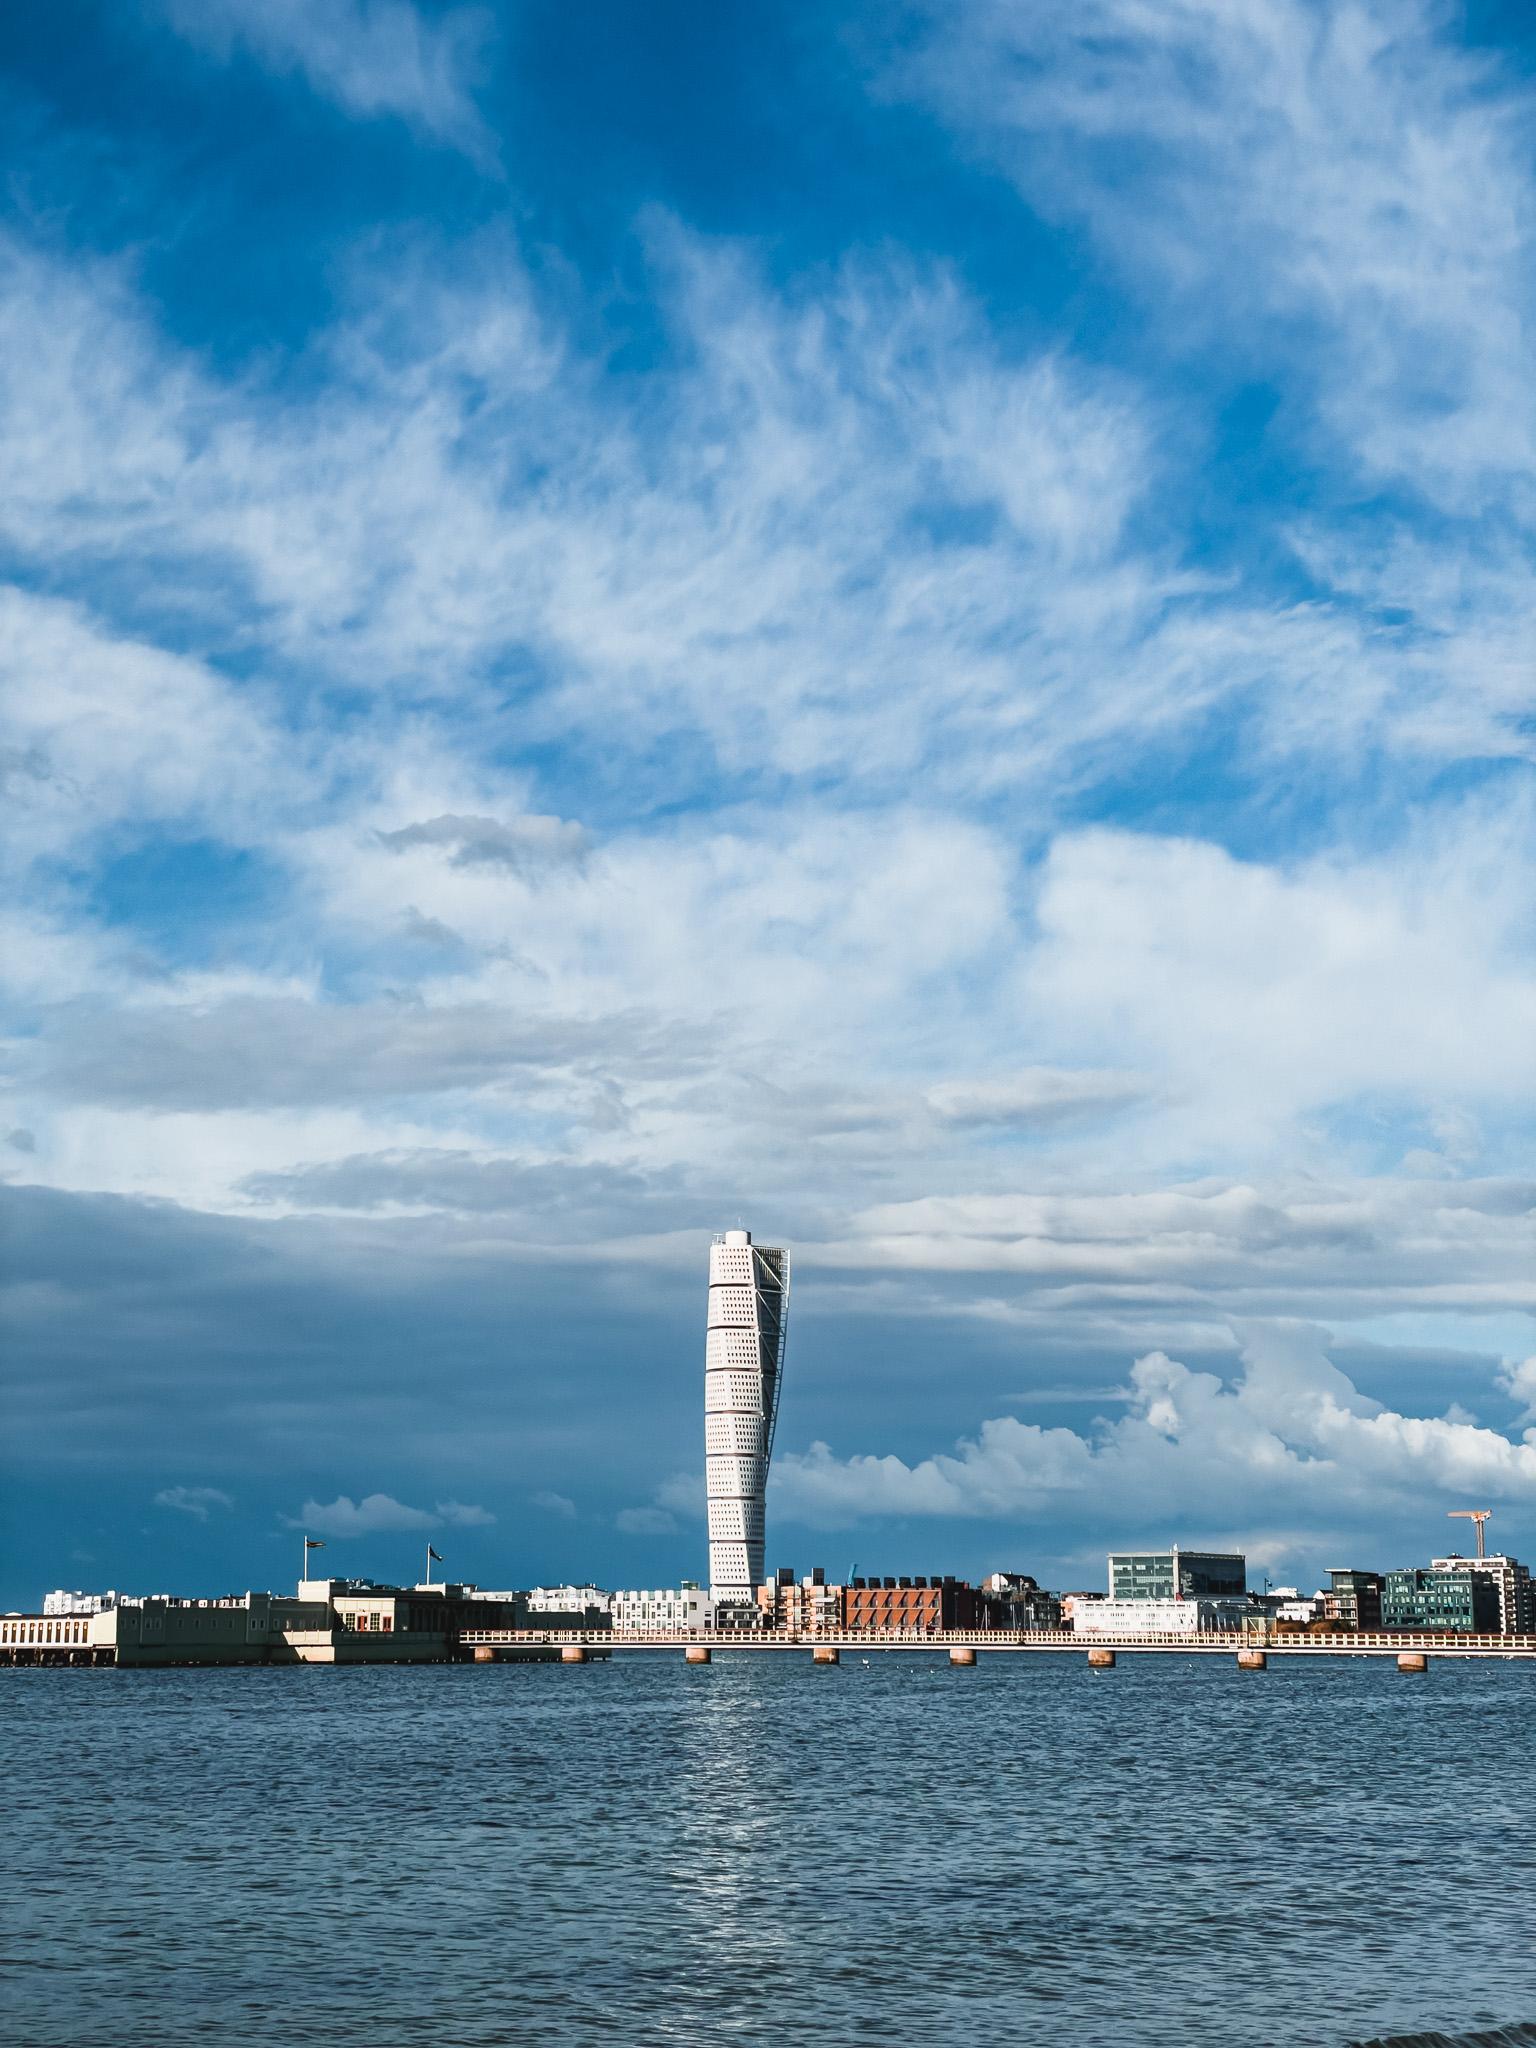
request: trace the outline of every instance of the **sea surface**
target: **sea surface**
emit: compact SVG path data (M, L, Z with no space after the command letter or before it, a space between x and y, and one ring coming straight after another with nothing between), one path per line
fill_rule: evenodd
M0 2038L21 2048L227 2043L492 2044L1102 2044L1329 2044L1438 2028L1450 2033L1536 2020L1536 1666L1436 1659L1425 1677L1399 1676L1392 1661L1296 1660L1250 1676L1225 1657L1123 1657L1116 1671L1090 1675L1082 1655L984 1655L972 1671L914 1651L814 1668L807 1653L726 1653L690 1669L677 1652L627 1652L593 1665L171 1671L0 1670L7 1745Z

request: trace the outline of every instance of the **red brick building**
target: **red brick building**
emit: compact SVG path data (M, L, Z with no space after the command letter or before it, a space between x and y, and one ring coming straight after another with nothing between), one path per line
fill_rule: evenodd
M980 1626L977 1595L967 1582L935 1575L930 1578L918 1577L853 1578L844 1591L846 1626L852 1629L936 1630L941 1629L972 1629Z

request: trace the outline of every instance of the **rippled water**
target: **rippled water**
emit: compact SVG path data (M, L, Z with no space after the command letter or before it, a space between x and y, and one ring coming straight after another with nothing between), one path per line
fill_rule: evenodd
M1244 1676L1223 1658L1133 1658L1093 1676L1080 1656L994 1656L965 1671L913 1652L815 1670L807 1654L719 1654L711 1668L686 1668L677 1653L625 1653L596 1665L155 1672L0 1671L10 1743L4 1925L5 2039L30 2044L307 2043L805 2043L1326 2044L1437 2028L1450 2032L1536 2019L1531 1929L1534 1667L1445 1661L1410 1679L1386 1662L1299 1662Z

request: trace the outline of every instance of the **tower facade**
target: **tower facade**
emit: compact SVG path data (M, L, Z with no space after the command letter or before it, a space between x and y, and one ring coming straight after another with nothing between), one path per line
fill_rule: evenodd
M787 1328L790 1259L788 1250L753 1245L749 1231L734 1230L715 1238L710 1250L705 1372L705 1439L711 1586L716 1599L753 1599L753 1589L764 1580L765 1493L781 1384Z

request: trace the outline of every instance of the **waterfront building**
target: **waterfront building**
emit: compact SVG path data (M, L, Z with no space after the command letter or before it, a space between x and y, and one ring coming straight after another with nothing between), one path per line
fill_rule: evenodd
M693 1581L685 1581L675 1588L631 1589L615 1592L611 1597L611 1624L615 1634L642 1634L658 1631L671 1632L709 1629L715 1627L715 1604L709 1592Z
M521 1595L530 1613L553 1611L565 1612L582 1611L588 1608L610 1609L614 1595L590 1583L580 1586L567 1584L549 1587L535 1587Z
M115 1591L98 1594L88 1594L78 1590L72 1591L59 1589L45 1595L41 1612L45 1616L87 1615L110 1610L117 1605L119 1597Z
M1501 1624L1499 1585L1491 1575L1473 1572L1462 1559L1450 1570L1409 1568L1386 1572L1382 1606L1385 1630L1500 1632Z
M10 1664L110 1662L110 1655L98 1645L95 1614L45 1609L41 1612L12 1612L0 1618L0 1663Z
M1386 1582L1382 1574L1349 1568L1329 1568L1330 1586L1322 1595L1324 1617L1361 1631L1376 1631L1382 1628L1382 1596Z
M1325 1595L1319 1593L1309 1598L1295 1596L1277 1601L1266 1601L1262 1603L1277 1622L1307 1626L1314 1622L1325 1618Z
M335 1616L335 1625L349 1632L380 1634L398 1633L450 1635L464 1628L507 1628L528 1626L518 1612L525 1595L516 1592L488 1593L468 1582L424 1583L402 1587L361 1578L302 1579L298 1589L300 1599L323 1602ZM536 1626L549 1627L549 1620L542 1616ZM585 1626L578 1616L569 1625Z
M1243 1632L1264 1616L1244 1598L1153 1599L1143 1598L1090 1600L1073 1599L1071 1625L1075 1634L1121 1637L1194 1634L1213 1631Z
M285 1599L263 1592L215 1599L121 1598L114 1606L89 1613L46 1616L7 1616L0 1620L0 1662L141 1665L249 1664L300 1661L295 1642L327 1627L328 1609L324 1603Z
M705 1454L711 1589L717 1600L751 1606L764 1579L765 1493L781 1387L787 1325L790 1260L786 1249L753 1245L750 1232L735 1229L715 1238L710 1249L705 1371Z
M1108 1558L1109 1596L1112 1601L1244 1598L1247 1590L1246 1557L1241 1554L1222 1554L1185 1551L1176 1546L1166 1553L1111 1553Z
M736 1630L751 1631L760 1629L766 1625L757 1599L761 1589L757 1588L744 1595L733 1591L726 1597L712 1597L714 1606L713 1626L717 1630Z
M101 1663L131 1665L420 1662L449 1660L460 1654L463 1634L481 1630L607 1629L608 1611L530 1614L521 1593L489 1594L470 1584L452 1583L399 1587L362 1579L303 1580L295 1599L258 1591L219 1599L119 1598L113 1607L88 1614L0 1616L0 1663Z
M978 1590L980 1626L1014 1630L1059 1628L1062 1624L1062 1601L1057 1595L1040 1589L1032 1576L1017 1573L995 1572L983 1579Z
M798 1581L792 1567L779 1568L771 1581L759 1587L757 1595L760 1620L764 1627L790 1630L801 1633L832 1633L846 1626L845 1588L840 1584L827 1585L824 1568L814 1568L810 1575Z
M853 1577L845 1593L846 1625L851 1629L885 1629L931 1631L937 1629L975 1629L982 1626L977 1597L968 1582L936 1574L926 1577Z
M1529 1569L1513 1558L1499 1554L1467 1559L1454 1553L1447 1557L1431 1560L1434 1571L1467 1571L1489 1578L1498 1588L1500 1604L1499 1629L1504 1633L1536 1633L1536 1594Z
M567 1585L534 1588L524 1592L501 1594L500 1598L520 1605L527 1615L529 1626L590 1630L609 1626L614 1594L589 1583L581 1586Z

